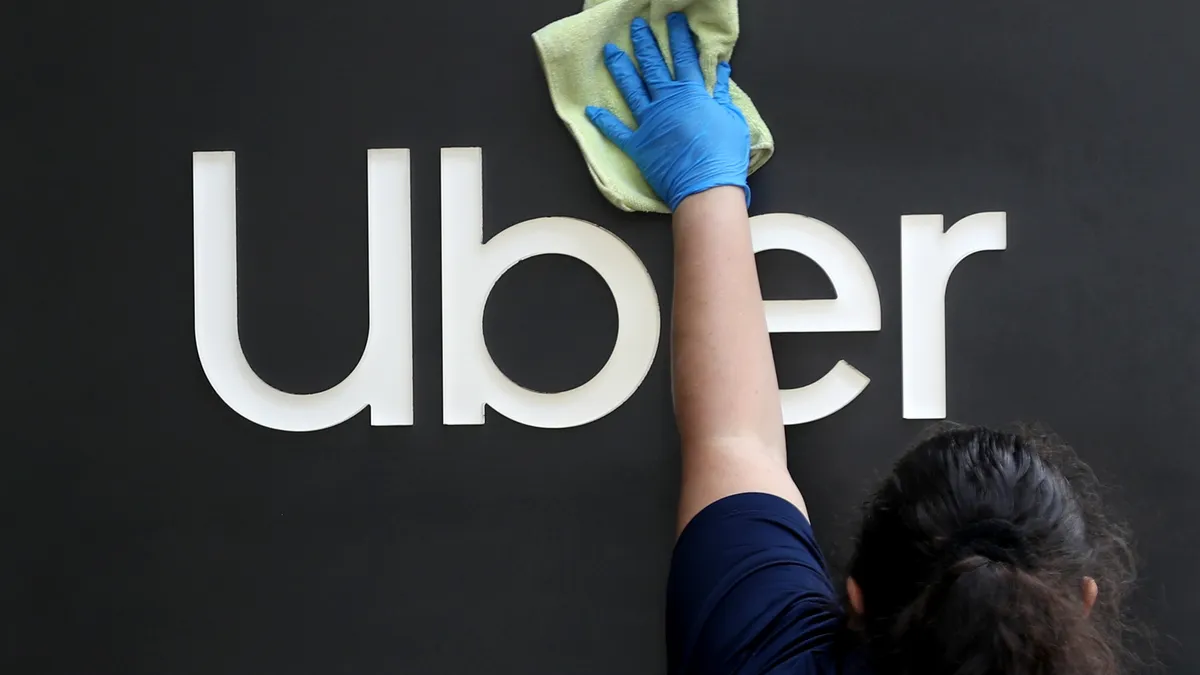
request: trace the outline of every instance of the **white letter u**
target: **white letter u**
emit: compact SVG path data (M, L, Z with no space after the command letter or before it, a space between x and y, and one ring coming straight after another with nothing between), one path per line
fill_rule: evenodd
M235 153L231 152L193 152L195 341L203 371L219 397L237 413L262 426L284 431L305 432L336 426L370 405L372 426L411 425L413 421L410 196L410 166L408 149L368 150L369 331L364 351L355 369L339 384L321 393L300 395L280 391L260 380L247 361L240 343L237 312L236 189Z

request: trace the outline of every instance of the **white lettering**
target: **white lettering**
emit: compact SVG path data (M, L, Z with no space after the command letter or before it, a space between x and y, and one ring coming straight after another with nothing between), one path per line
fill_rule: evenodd
M841 332L878 331L881 327L881 311L877 286L869 266L855 245L838 230L816 219L794 214L767 214L751 218L751 229L755 253L770 250L790 250L807 256L823 269L833 284L836 297L832 299L765 301L769 332ZM807 423L833 414L854 400L868 385L870 379L842 359L822 378L806 386L781 391L784 423L790 425Z
M637 390L655 359L662 323L653 282L639 258L620 238L595 225L569 217L536 218L507 228L484 244L483 238L482 150L475 147L442 150L442 321L443 423L450 425L483 425L487 406L518 423L547 429L585 425L615 410ZM413 425L410 170L408 149L376 149L367 151L370 325L366 346L358 364L342 382L322 393L300 395L283 392L263 382L250 367L240 343L237 310L236 162L234 152L195 152L193 158L196 347L203 370L219 397L241 416L268 428L300 432L333 427L369 407L372 426ZM613 350L604 367L587 383L566 392L542 393L524 389L502 373L490 357L482 330L484 307L494 285L505 272L525 259L545 254L569 255L594 268L612 291L620 324ZM944 232L942 215L909 215L901 219L903 416L909 419L933 419L946 417L945 290L954 268L973 252L1006 249L1006 213L990 212L969 215ZM780 213L751 218L754 251L787 250L806 255L823 269L834 285L835 299L765 301L767 324L770 332L852 332L881 330L880 298L872 271L856 246L835 228L804 215ZM871 380L842 359L810 385L780 391L785 425L802 424L829 416L854 401Z
M306 432L338 425L370 405L372 425L412 425L413 419L410 201L409 150L368 150L369 333L363 355L350 376L329 390L315 394L299 395L282 392L263 382L249 366L240 343L237 312L236 177L234 152L199 152L193 153L195 326L197 348L203 371L219 397L237 413L261 426L285 431Z
M1006 249L1006 214L1002 212L983 212L963 218L943 233L943 215L906 215L901 220L903 397L903 416L907 419L938 419L946 417L946 364L945 295L950 275L958 264L971 254L981 251L997 251Z
M442 150L442 284L443 422L450 425L483 425L485 404L512 420L534 427L557 428L580 426L604 416L626 401L640 385L652 365L658 346L660 320L658 302L652 281L637 255L620 239L604 229L577 219L558 217L533 219L510 227L483 244L483 203L481 150L477 148L451 148ZM495 283L508 269L527 258L548 254L572 256L592 267L604 279L613 295L618 314L618 332L612 354L604 367L587 383L562 393L539 393L522 388L502 373L489 355L482 330L484 306Z

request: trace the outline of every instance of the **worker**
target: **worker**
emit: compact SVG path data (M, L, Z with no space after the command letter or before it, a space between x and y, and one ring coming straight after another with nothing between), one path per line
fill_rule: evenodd
M674 70L668 67L645 20L631 25L634 60L611 44L603 57L637 124L631 129L607 109L588 108L591 123L629 156L673 214L675 273L671 347L674 402L683 455L677 538L667 585L667 645L669 673L680 675L869 673L873 675L1114 675L1122 669L1121 603L1133 570L1125 530L1102 512L1092 472L1063 445L1028 434L967 427L937 431L903 455L867 504L843 590L836 591L809 522L805 501L788 471L779 392L752 248L748 216L749 129L729 93L730 65L719 63L710 94L685 16L668 16L667 31Z

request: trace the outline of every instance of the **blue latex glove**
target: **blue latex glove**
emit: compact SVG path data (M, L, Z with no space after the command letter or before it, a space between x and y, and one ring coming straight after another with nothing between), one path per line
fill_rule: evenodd
M586 111L591 122L634 161L651 187L673 212L686 196L720 186L736 185L745 189L749 205L750 193L747 185L750 151L750 132L744 116L731 100L729 92L730 67L727 62L718 64L713 95L708 94L688 21L682 13L668 16L668 31L675 72L673 80L649 25L641 18L635 19L631 28L632 44L641 69L641 76L629 57L615 45L606 45L604 55L608 69L634 115L638 128L633 131L608 110L591 106Z

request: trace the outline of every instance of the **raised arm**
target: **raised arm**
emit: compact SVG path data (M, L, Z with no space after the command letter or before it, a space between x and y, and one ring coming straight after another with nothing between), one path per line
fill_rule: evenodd
M746 120L729 98L729 64L719 64L713 94L707 92L687 20L680 13L667 18L675 74L673 78L646 23L638 18L632 26L632 39L641 75L627 55L610 44L604 57L639 126L633 131L605 109L589 108L588 115L595 125L634 160L651 186L672 209L675 244L675 282L672 327L672 371L676 415L682 441L683 469L679 519L680 531L702 508L723 497L744 492L764 492L785 498L805 512L802 497L788 473L779 394L749 231L747 178L750 144Z
M802 498L788 471L779 392L751 242L744 190L736 187L719 187L684 198L674 214L675 279L672 324L672 372L676 415L682 441L682 485L679 512L680 530L701 509L720 498L742 492L765 492L786 498L806 513Z

